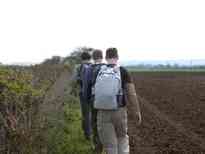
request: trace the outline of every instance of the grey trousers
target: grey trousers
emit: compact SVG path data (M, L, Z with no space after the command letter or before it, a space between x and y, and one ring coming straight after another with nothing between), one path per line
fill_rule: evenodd
M120 108L117 110L99 110L97 116L97 122L99 137L107 154L129 154L129 137L127 133L127 112L126 108Z

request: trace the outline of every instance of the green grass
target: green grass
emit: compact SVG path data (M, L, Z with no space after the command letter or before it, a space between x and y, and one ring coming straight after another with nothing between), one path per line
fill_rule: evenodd
M70 96L65 100L66 104L64 108L63 119L62 118L56 123L54 125L51 130L50 128L49 137L49 149L50 149L49 153L52 154L92 154L92 147L93 147L92 143L86 140L83 134L81 126L81 115L79 103L78 99L72 96Z

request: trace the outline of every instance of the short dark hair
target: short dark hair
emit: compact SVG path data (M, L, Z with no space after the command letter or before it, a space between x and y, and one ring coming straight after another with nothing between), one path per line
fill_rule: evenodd
M106 59L119 58L118 53L118 52L117 48L108 48L106 51Z
M81 56L81 60L90 60L91 58L91 56L89 52L82 52Z
M92 56L93 60L103 59L103 52L101 50L97 49L96 48L93 52Z

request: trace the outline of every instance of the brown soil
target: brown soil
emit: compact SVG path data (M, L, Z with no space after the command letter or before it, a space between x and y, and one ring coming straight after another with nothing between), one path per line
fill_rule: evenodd
M141 126L137 126L136 121L135 113L128 113L129 117L129 130L131 149L131 154L201 154L205 154L205 73L172 72L148 72L146 73L133 73L133 76L136 87L137 93L140 97L141 107L143 119L143 122Z

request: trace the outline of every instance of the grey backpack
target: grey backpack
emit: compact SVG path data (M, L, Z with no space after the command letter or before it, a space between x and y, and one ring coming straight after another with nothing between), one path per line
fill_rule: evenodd
M121 78L120 67L116 66L114 67L110 67L106 65L102 66L98 74L94 88L95 98L94 104L94 108L98 109L109 110L114 110L118 109L119 105L119 99L121 95L122 97L122 85Z

